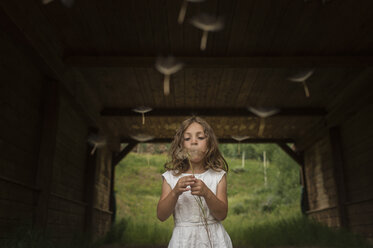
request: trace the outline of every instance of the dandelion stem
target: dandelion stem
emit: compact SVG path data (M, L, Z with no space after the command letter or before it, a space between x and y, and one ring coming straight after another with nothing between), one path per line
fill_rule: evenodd
M308 87L306 81L302 81L303 86L304 88L305 94L307 98L311 96L310 95Z
M97 147L97 145L94 145L93 149L91 151L91 155L93 155Z
M200 216L204 225L205 230L206 230L210 245L211 248L213 248L210 232L208 226L207 215L203 205L202 197L193 195L199 207L200 211ZM194 176L194 168L190 160L190 155L187 151L187 157L189 165L192 171L192 175Z
M205 50L207 45L208 31L203 31L203 34L201 40L200 49L204 51Z
M166 96L170 94L170 75L166 74L164 77L164 95L166 95Z
M178 19L178 23L181 24L184 22L185 17L188 3L187 0L183 0L182 6L179 13Z

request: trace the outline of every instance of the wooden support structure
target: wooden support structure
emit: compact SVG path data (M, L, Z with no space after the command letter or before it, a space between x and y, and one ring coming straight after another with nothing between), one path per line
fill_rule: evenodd
M301 205L301 210L303 214L306 214L309 209L308 189L307 185L306 170L305 165L303 162L301 165L300 175L302 188ZM300 152L300 155L303 159L304 157L304 152Z
M122 142L124 143L128 143L128 145L120 152L114 156L113 155L113 159L112 163L115 167L132 149L138 144L138 142L133 140L129 140L128 142Z
M36 200L36 206L34 214L34 225L42 230L45 230L47 226L49 197L51 192L51 188L53 172L53 166L55 150L57 141L56 138L58 128L59 106L59 84L54 81L43 81L43 91L42 112L41 135L37 169L35 173L35 187L40 189L40 192Z
M221 116L225 117L232 116L257 116L245 108L158 108L146 113L146 117L186 116L194 115L205 116ZM321 108L282 108L276 116L325 116L327 113L325 109ZM135 116L139 116L139 113L137 113L131 108L109 108L105 107L101 112L101 116L128 116L126 117Z
M304 152L297 152L290 148L286 143L287 142L276 142L277 145L295 161L297 162L300 167L300 182L302 186L301 205L301 210L303 214L306 214L309 209L308 198L307 184L304 157Z
M276 142L277 145L286 153L295 161L301 166L304 164L304 157L300 154L291 149L285 142Z
M254 56L252 57L178 57L185 65L185 67L212 68L256 68L291 67L312 67L316 66L320 67L353 66L373 66L373 56L293 56L289 57L279 56ZM153 67L157 58L155 57L139 57L117 56L70 56L65 59L65 63L71 66L80 67Z
M115 168L116 164L114 162L116 155L117 154L113 153L111 167L110 187L109 210L113 213L111 218L112 226L115 222L116 214L116 200L114 188L115 184L114 185L115 175Z
M250 138L239 142L242 143L250 143L254 144L265 143L276 143L280 142L289 143L293 143L295 139L287 138L280 139L260 138ZM156 138L145 142L148 143L168 143L172 142L173 138ZM218 139L219 143L237 143L237 141L232 138L220 138ZM130 143L135 141L131 138L121 138L121 143Z
M343 149L342 149L340 129L339 126L334 126L329 129L329 133L330 139L333 164L334 179L336 184L337 206L339 217L340 226L348 228L348 222L346 210L346 206L345 205L347 201L346 192L344 172Z
M112 213L112 224L116 223L115 222L116 212L116 201L114 189L115 175L115 168L116 166L138 143L139 142L132 141L127 144L127 145L121 152L117 153L113 153L111 167L111 171L110 190L110 204L109 208Z
M85 176L85 197L84 201L85 201L87 205L86 206L85 217L84 230L88 235L92 234L93 226L92 228L93 222L92 224L94 208L95 192L95 183L97 175L97 151L93 154L91 154L91 146L87 144L87 148L86 155L87 159L86 163ZM97 133L97 129L95 128L91 128L91 132L96 133Z

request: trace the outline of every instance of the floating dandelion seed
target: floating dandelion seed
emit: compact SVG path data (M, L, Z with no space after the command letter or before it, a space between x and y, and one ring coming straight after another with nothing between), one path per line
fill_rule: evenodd
M182 69L183 65L184 64L178 61L173 57L171 56L167 56L169 57L159 57L157 58L155 66L158 71L164 75L164 95L169 95L170 91L170 76L175 73Z
M251 137L249 136L231 136L233 139L239 142L240 142L249 138Z
M134 109L131 109L135 112L143 114L142 115L142 123L144 126L145 122L145 113L149 112L153 109L152 108L143 106L139 107L138 107Z
M207 233L210 245L211 248L213 248L210 231L209 230L208 222L208 218L206 210L205 210L203 202L201 197L199 196L193 195L199 207L201 220L202 220L204 227ZM181 151L182 155L180 156L184 157L186 155L189 165L192 171L192 175L195 176L194 169L194 168L190 160L193 156L198 156L203 152L197 149L184 149Z
M292 77L288 78L289 80L294 82L298 82L302 83L304 88L305 94L307 98L311 96L310 95L308 87L306 81L314 72L314 70L311 70L303 72L297 74Z
M74 5L74 0L60 0L62 4L66 7L72 7L73 3ZM54 0L42 0L42 2L44 5L48 4Z
M212 32L219 31L224 28L224 23L222 18L217 18L208 14L201 14L198 16L194 17L190 20L191 24L200 29L204 32L203 33L201 40L200 49L205 51L207 43L208 33L208 32Z
M248 110L259 117L264 118L266 118L272 116L276 114L280 111L278 108L265 108L261 107L261 108L248 107Z
M154 139L154 136L149 135L145 134L138 134L136 135L131 135L130 137L135 140L141 142L146 142L150 140Z
M192 2L196 3L199 2L203 2L206 0L183 0L183 1L179 14L178 19L178 23L181 24L184 22L185 17L187 9L188 3L188 2Z
M260 117L260 121L258 135L260 137L262 136L264 131L265 125L265 118L272 116L280 112L280 110L276 108L265 108L261 107L261 108L248 107L248 110L259 117Z
M238 143L238 155L240 152L240 142L249 138L251 137L249 136L238 136L232 135L231 138L232 138L237 141L238 141L239 145Z
M107 139L105 137L97 135L98 134L93 134L88 137L88 143L92 145L93 147L90 154L93 155L97 148L99 148L103 147L107 145Z

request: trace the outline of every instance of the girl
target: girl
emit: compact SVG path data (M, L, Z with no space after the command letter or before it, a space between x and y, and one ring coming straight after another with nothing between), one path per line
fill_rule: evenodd
M162 174L163 179L162 192L157 208L157 216L159 220L164 221L172 214L174 219L174 229L168 248L200 248L204 247L215 248L231 248L232 244L229 236L220 222L225 219L227 215L228 205L226 190L226 172L228 169L228 165L218 149L218 143L215 135L212 129L207 122L198 117L193 117L184 121L178 129L171 145L169 153L171 161L165 164L166 172Z

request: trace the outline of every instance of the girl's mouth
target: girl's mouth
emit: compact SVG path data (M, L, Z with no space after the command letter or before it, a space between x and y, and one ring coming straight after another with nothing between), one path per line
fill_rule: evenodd
M204 152L199 149L187 149L187 153L189 154L190 159L192 159L193 160L204 156Z

